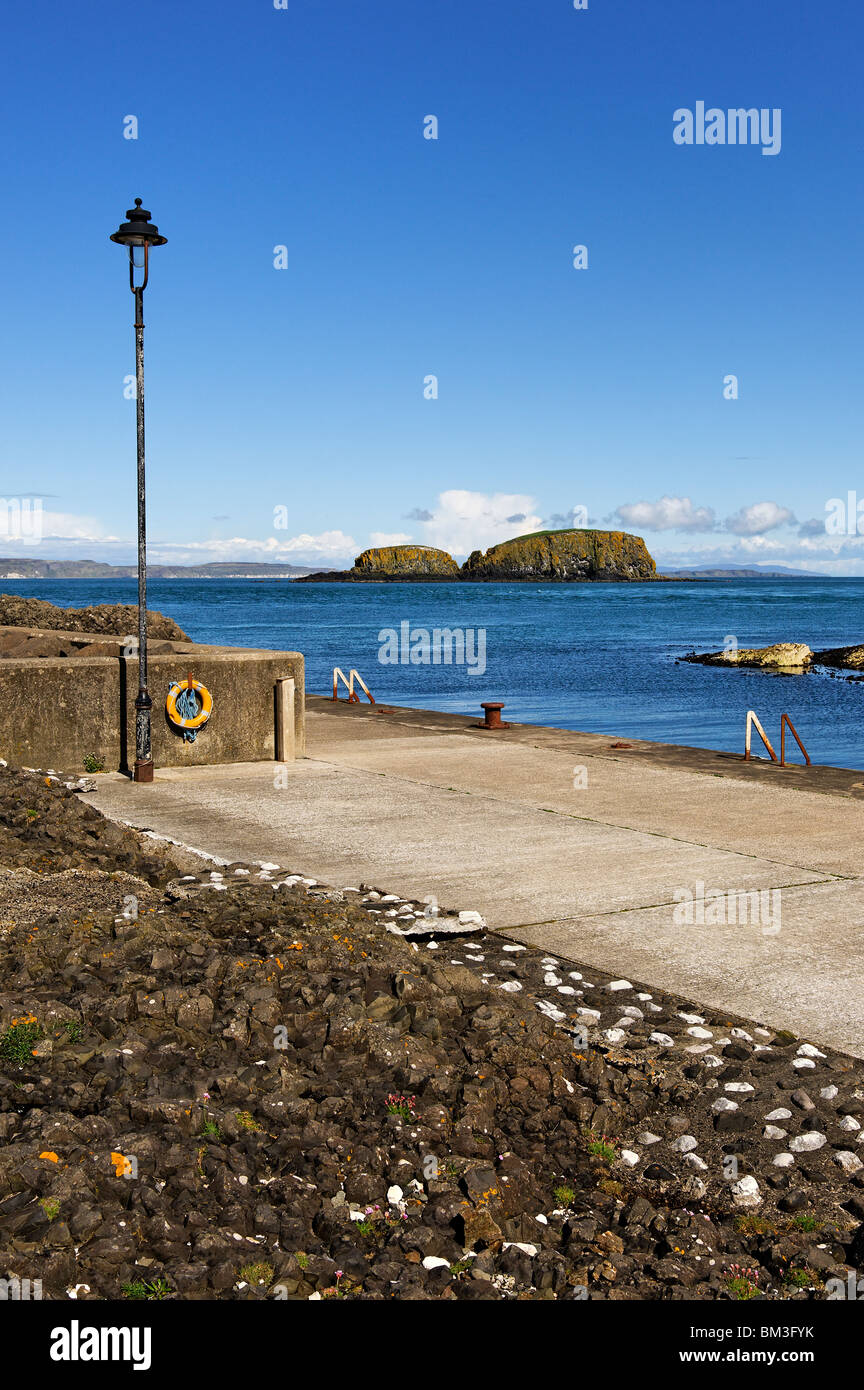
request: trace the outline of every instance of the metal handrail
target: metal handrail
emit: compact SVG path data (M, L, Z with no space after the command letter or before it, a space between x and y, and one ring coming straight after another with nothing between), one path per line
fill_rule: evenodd
M781 729L780 733L781 749L779 763L775 752L754 710L748 710L745 735L745 748L744 761L751 761L751 729L755 727L768 751L773 762L784 768L788 766L785 759L785 732L787 724L803 755L807 766L811 766L811 760L788 714L784 713L781 717Z
M785 728L787 724L793 735L805 759L805 764L811 767L811 760L788 714L784 713L781 718L781 751L780 766L785 768Z
M359 703L360 696L354 691L354 683L355 679L365 693L370 703L373 704L377 703L357 670L351 667L347 680L343 671L338 666L333 668L333 690L332 697L334 701L338 700L338 681L341 680L348 690L348 703Z
M773 762L778 763L776 754L754 710L748 710L745 735L745 751L744 760L749 762L751 758L751 727L755 726Z

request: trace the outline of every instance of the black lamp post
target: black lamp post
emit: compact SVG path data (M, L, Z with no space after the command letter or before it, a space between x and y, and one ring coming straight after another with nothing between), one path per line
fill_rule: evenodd
M134 208L126 211L127 220L109 239L129 247L129 281L135 300L137 435L138 550L138 663L139 681L136 702L136 756L132 778L137 782L152 782L153 768L151 741L151 719L152 701L147 688L146 549L145 428L144 418L143 331L143 293L148 281L150 247L164 245L167 240L150 221L150 213L141 207L141 198L136 198ZM135 269L144 270L140 285L135 283Z

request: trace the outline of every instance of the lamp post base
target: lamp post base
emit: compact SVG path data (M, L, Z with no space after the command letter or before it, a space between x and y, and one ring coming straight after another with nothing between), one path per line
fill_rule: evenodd
M133 781L140 783L152 783L154 776L154 766L152 760L145 761L135 761L133 769Z

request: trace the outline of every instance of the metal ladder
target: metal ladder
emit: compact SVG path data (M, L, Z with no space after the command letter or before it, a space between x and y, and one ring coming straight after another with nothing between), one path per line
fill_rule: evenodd
M787 724L804 757L806 766L811 766L811 760L788 714L784 713L781 718L781 754L779 763L775 752L754 710L748 710L746 724L744 761L751 761L751 730L755 727L770 755L772 761L782 767L786 767L785 752L785 732Z
M347 679L339 666L333 668L333 690L332 697L333 701L338 701L338 683L340 679L348 690L348 703L359 703L360 698L354 689L354 683L355 679L366 695L371 705L377 703L357 670L352 668Z

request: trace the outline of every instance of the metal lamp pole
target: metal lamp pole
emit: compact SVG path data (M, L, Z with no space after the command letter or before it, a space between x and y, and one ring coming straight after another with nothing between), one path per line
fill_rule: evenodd
M149 221L151 213L141 207L141 199L137 198L133 209L127 210L127 220L109 239L129 247L129 279L135 306L137 445L138 615L138 691L135 703L136 719L136 754L132 779L137 782L153 782L153 771L151 736L151 720L152 702L148 689L146 583L146 516L143 321L143 293L148 283L150 246L166 245L167 238L160 235L156 226ZM135 269L144 270L140 285L135 283Z

